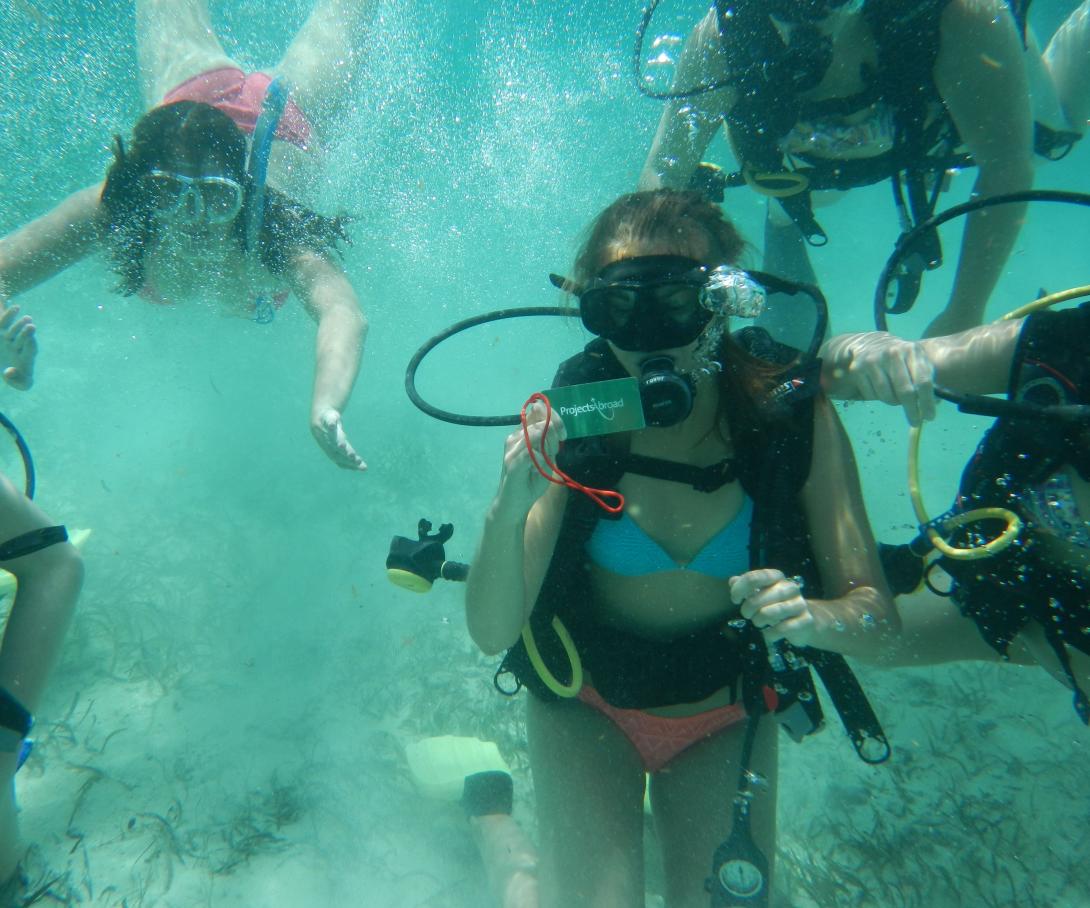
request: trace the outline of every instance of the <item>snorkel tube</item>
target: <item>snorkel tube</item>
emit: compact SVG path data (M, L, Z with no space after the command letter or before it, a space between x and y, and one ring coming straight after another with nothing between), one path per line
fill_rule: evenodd
M278 76L269 85L266 91L261 112L254 130L246 171L250 179L251 191L245 226L246 248L257 266L260 258L259 241L264 222L264 214L268 163L275 134L285 109L290 93L283 78ZM269 324L274 320L275 308L269 298L263 294L257 296L255 303L255 320L260 324Z

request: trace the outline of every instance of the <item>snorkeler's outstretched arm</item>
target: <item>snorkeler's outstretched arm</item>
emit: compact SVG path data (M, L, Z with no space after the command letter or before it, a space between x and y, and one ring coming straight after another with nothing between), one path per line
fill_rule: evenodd
M73 193L49 212L33 220L0 240L0 299L15 297L57 274L94 251L102 239L99 201L103 187L100 183Z
M916 425L935 416L934 384L938 384L962 392L978 394L1000 393L1007 389L1014 354L1024 319L995 322L952 335L913 341L904 340L886 332L869 332L839 335L826 341L821 350L823 386L829 397L848 400L875 400L904 408L910 424Z
M806 516L813 551L826 599L808 599L802 586L771 565L730 579L732 596L744 615L763 631L769 640L783 639L794 645L809 646L849 655L878 655L895 645L901 631L900 620L885 580L863 502L856 464L849 441L832 405L821 395L815 405L813 453L809 477L799 498Z
M491 655L504 651L517 641L537 599L556 545L567 500L565 487L551 484L539 474L529 458L521 428L509 435L506 441L499 488L487 512L481 541L466 584L467 627L473 640L484 653ZM527 411L527 430L535 450L539 450L544 432L544 410L536 402ZM554 415L546 440L546 452L554 459L564 432L562 422Z
M653 142L639 179L639 190L667 187L681 190L687 186L715 132L734 105L735 91L730 86L690 97L666 102ZM697 26L687 40L679 59L673 90L680 91L725 80L728 75L727 62L719 36L717 15L714 7Z
M1021 38L1004 0L952 0L942 13L940 50L934 68L934 81L960 136L979 168L972 196L980 198L1028 190L1033 184L1033 120L1028 75L1024 62ZM1011 252L1025 215L1025 205L1006 204L973 212L968 216L951 297L944 311L929 324L926 336L949 335L981 323L989 297Z
M303 252L292 258L288 273L289 283L318 325L315 350L316 364L311 406L310 426L316 441L331 460L343 468L362 471L367 465L348 440L342 424L342 415L350 397L358 372L367 330L367 322L354 291L343 270L327 257L311 252Z

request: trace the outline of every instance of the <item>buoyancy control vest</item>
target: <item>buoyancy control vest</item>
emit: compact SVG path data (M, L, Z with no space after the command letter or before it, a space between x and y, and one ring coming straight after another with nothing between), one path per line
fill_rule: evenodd
M741 630L724 632L721 622L671 640L652 640L595 621L585 545L599 519L613 519L582 494L570 492L559 537L529 623L545 666L567 684L570 674L567 657L551 622L560 617L601 697L619 708L650 708L700 701L727 686L752 714L759 714L773 701L777 712L797 707L800 701L820 726L820 709L806 662L818 671L861 758L878 763L888 755L888 744L866 697L842 656L813 648L799 648L803 667L773 673L763 636L749 622ZM736 477L754 503L750 540L750 564L754 567L776 567L787 575L802 577L808 594L821 596L821 579L812 554L806 522L797 498L809 475L813 435L813 391L793 399L780 399L758 438L732 437L735 453L725 476L721 464L705 472L709 491ZM626 472L647 472L647 467L629 453L622 438L597 437L566 440L557 459L562 469L579 482L597 488L614 488ZM581 353L561 364L553 386L600 381L627 375L605 342L596 338ZM542 699L557 698L540 679L521 639L506 655L493 681L504 694L514 694L523 686ZM763 330L749 327L734 336L744 349L788 366L798 352L772 341ZM885 756L867 756L866 746L877 740Z

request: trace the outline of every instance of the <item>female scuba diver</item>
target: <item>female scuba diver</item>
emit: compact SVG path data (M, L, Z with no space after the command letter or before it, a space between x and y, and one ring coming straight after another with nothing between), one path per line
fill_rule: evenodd
M681 390L680 404L642 430L566 441L563 421L539 402L527 409L525 427L507 438L498 492L490 507L466 592L468 630L488 655L508 651L496 681L509 671L529 690L528 729L541 851L541 901L547 907L631 908L644 905L643 810L646 777L665 868L666 903L673 908L705 908L712 857L723 885L766 896L775 827L776 723L757 723L762 712L786 710L795 695L772 669L805 654L815 665L822 649L845 654L879 654L900 630L865 514L851 448L831 405L821 396L776 398L797 352L773 343L763 331L727 332L727 312L712 305L711 280L734 269L745 243L717 207L691 191L658 190L621 196L595 219L565 288L578 297L583 323L598 337L561 367L555 385L628 377ZM605 514L589 497L548 482L535 467L530 448L552 457L577 481L623 494L623 514ZM718 860L731 830L731 806L737 796L755 821L746 859ZM569 636L566 659L556 642ZM796 699L813 702L812 687Z
M316 153L320 123L330 123L351 84L357 53L352 42L371 3L321 0L273 73L244 73L228 58L211 30L204 0L142 0L137 3L137 46L145 100L151 109L135 125L131 142L115 141L114 158L103 182L76 192L54 209L0 240L0 304L44 281L97 250L105 251L119 276L119 292L163 306L197 300L209 302L228 313L268 323L293 291L318 324L310 425L319 446L338 466L359 471L367 468L346 437L341 418L357 375L367 325L355 294L333 253L346 235L344 218L325 218L273 187L300 184L305 160Z
M1042 666L1074 691L1074 706L1084 724L1090 721L1090 446L1090 303L1074 309L1042 312L920 342L904 341L883 332L839 336L823 347L823 381L830 396L901 404L914 424L933 415L935 385L970 394L1007 393L1009 405L999 400L991 415L1002 414L984 436L964 471L954 509L936 522L979 507L1003 507L1018 515L1022 528L1011 544L989 557L967 560L943 554L923 567L924 586L914 577L915 590L897 598L905 627L898 647L882 655L885 664L916 665L964 659L998 659ZM996 537L1004 524L993 519L968 524L957 531L952 540L961 546L981 546ZM923 538L899 549L923 560L931 547Z

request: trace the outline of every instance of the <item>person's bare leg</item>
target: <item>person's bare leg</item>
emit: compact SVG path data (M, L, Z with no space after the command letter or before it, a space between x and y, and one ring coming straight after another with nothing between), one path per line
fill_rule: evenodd
M611 721L578 701L546 703L530 696L527 709L529 748L535 790L540 846L539 880L541 908L644 908L643 816L644 770L635 749Z
M63 638L73 613L83 576L82 560L72 543L58 543L27 555L0 562L0 566L14 574L18 582L17 593L6 622L0 647L0 687L31 713L38 709L48 676L59 654ZM11 878L20 857L13 781L19 748L0 751L0 844L0 884ZM55 523L5 478L0 475L0 543L36 529L50 526Z
M362 62L362 38L377 5L373 0L317 0L312 12L289 46L280 62L270 74L282 76L290 85L293 98L320 134L328 131L350 103Z
M769 199L767 203L764 236L764 248L761 270L793 282L817 284L817 278L809 257L808 245L800 229L790 219L775 200ZM816 313L808 296L769 292L767 296L765 309L756 322L757 326L769 331L776 340L802 350L808 347L816 326Z
M738 788L741 750L746 726L743 722L687 749L651 778L652 811L662 852L666 887L666 904L672 908L707 908L709 896L705 888L716 849L729 837L732 827L732 804ZM779 726L774 717L766 715L760 718L750 769L767 780L767 788L756 789L751 805L751 830L754 843L767 857L771 871L775 855L776 794L776 770Z
M185 81L210 70L238 65L227 55L212 29L205 0L136 0L136 41L142 93L145 105L150 109L161 102L165 94Z
M1069 128L1081 134L1085 133L1090 112L1090 0L1085 0L1080 6L1072 12L1052 37L1044 53L1044 62L1051 76L1056 92L1067 118Z
M500 908L539 908L537 865L537 851L511 814L499 813L469 818L470 828L486 869L490 888Z
M2 787L0 794L0 886L8 882L15 874L22 855L22 847L20 843L15 799L14 776L16 769L16 754L4 753L0 755L0 776Z

